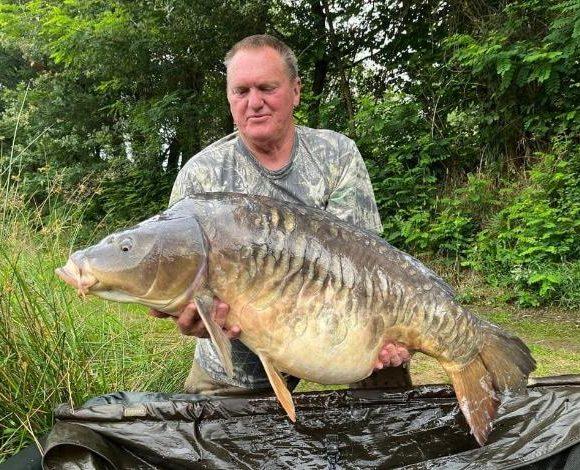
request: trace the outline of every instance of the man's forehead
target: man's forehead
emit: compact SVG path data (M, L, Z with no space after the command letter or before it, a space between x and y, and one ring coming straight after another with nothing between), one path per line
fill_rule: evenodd
M249 81L262 81L271 82L280 80L280 73L288 77L286 66L280 54L275 50L269 47L262 47L260 48L242 49L235 54L228 65L227 72L227 76L228 82Z

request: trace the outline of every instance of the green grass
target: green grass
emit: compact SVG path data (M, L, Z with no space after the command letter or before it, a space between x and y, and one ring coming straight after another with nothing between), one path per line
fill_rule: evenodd
M558 309L529 309L523 310L512 308L502 307L485 314L485 308L477 309L479 315L516 334L526 342L537 362L537 368L532 376L538 376L580 373L580 315L578 311L569 311Z

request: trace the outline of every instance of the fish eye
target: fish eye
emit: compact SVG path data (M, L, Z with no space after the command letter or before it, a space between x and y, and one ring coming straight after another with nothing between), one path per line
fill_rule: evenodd
M119 246L120 246L121 251L126 252L130 251L132 249L133 243L131 239L129 238L125 238L127 239L122 240Z

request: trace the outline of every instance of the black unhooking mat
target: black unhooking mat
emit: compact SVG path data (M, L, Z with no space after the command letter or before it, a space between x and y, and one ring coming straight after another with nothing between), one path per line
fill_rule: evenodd
M484 447L477 446L459 409L451 387L442 385L423 386L399 393L380 390L347 390L294 394L298 422L291 423L274 397L210 398L184 394L136 393L116 393L92 399L79 409L62 404L56 411L56 423L46 442L43 464L45 469L243 469L311 469L399 468L416 469L443 469L580 468L580 376L563 376L559 378L538 379L537 385L528 388L528 396L513 398L501 406L492 434Z

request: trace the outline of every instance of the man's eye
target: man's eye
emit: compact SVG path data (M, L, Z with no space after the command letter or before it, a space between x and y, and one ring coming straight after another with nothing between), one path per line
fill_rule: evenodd
M239 95L243 95L247 93L248 91L248 89L246 88L237 88L235 89L234 90L234 94Z

